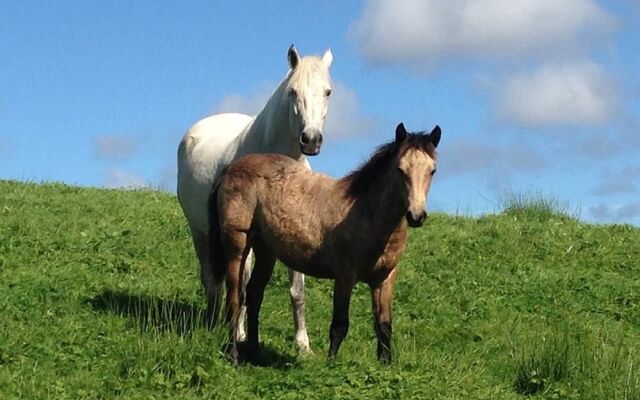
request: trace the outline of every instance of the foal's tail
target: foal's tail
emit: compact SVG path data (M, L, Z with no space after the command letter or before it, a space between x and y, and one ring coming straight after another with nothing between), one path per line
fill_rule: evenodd
M209 256L210 263L209 267L213 273L215 284L215 292L209 300L209 309L210 323L214 325L217 321L219 313L221 309L223 289L223 285L226 274L226 263L222 241L222 233L220 229L220 218L217 204L218 192L220 186L219 181L212 189L208 202L209 226L209 238L211 247L210 258Z
M217 284L221 284L224 279L226 274L225 265L225 260L224 251L222 243L222 233L220 229L220 217L218 207L218 193L220 185L219 182L213 187L209 200L209 237L211 241L211 267Z

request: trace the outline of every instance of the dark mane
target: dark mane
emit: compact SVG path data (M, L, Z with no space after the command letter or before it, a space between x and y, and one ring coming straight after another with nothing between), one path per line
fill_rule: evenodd
M411 133L399 144L394 141L379 146L369 160L365 162L358 168L351 172L340 180L346 185L346 192L348 196L353 198L362 194L370 187L374 180L383 174L388 170L390 163L394 162L397 158L408 150L414 148L420 149L428 153L430 157L436 158L435 148L431 142L427 142L423 140L425 136L429 136L429 134L419 133Z

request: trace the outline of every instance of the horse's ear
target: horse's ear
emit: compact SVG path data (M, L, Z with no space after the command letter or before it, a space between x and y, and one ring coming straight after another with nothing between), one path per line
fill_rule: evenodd
M331 65L333 60L333 55L331 50L329 49L327 49L324 54L322 58L323 63L324 63L327 68L330 68Z
M432 131L429 136L430 140L434 147L437 147L441 137L441 130L440 128L437 124L434 129Z
M289 65L292 70L295 69L298 64L299 60L299 55L293 44L292 44L288 50L288 61Z
M395 138L397 143L399 143L403 141L406 137L407 136L407 132L405 128L403 122L399 123L396 129Z

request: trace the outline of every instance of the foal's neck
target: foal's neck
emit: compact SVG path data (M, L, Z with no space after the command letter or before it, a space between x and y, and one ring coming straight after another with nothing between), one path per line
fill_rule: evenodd
M395 171L388 170L372 182L370 187L360 195L365 196L367 206L372 215L375 227L385 230L390 229L395 229L405 216L408 206L407 194L405 185L398 181Z

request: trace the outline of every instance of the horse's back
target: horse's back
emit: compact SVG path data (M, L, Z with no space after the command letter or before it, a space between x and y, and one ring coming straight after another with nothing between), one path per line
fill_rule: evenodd
M180 144L178 152L178 181L177 194L190 225L206 233L208 229L208 214L207 207L210 190L215 180L227 163L228 156L226 154L231 143L252 121L253 117L244 114L232 113L211 115L195 123L184 136Z
M208 161L212 161L220 158L223 152L227 149L229 145L249 124L254 118L245 114L231 113L218 114L207 117L195 123L187 132L180 143L179 154L179 163L184 167L195 169L199 168ZM210 169L205 173L210 174Z

